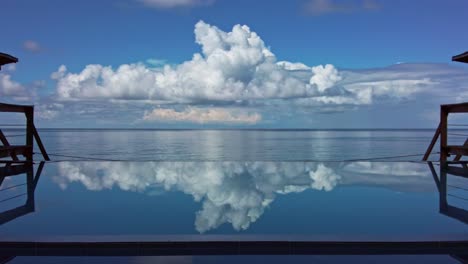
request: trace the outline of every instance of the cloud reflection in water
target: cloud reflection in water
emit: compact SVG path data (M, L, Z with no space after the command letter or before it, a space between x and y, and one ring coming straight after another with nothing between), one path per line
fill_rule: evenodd
M338 185L360 185L381 186L397 189L406 189L423 190L429 187L425 177L430 177L426 167L415 163L377 163L365 162L343 163L286 162L104 162L60 162L58 166L60 175L53 178L64 190L71 182L80 182L89 190L97 191L117 187L123 190L153 194L162 191L179 191L192 196L197 201L202 203L202 208L196 214L195 227L197 231L202 233L216 228L225 223L230 223L235 230L245 230L261 216L277 195L302 192L309 189L331 191Z

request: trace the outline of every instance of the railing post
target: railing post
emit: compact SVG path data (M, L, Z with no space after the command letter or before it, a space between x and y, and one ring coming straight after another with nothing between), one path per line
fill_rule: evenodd
M428 148L422 160L425 161L428 159L438 138L439 138L441 130L441 125L439 122L439 124L434 135Z
M34 132L34 108L35 107L31 106L25 108L26 124L26 145L31 148L30 149L27 154L26 156L26 160L32 162L33 158L33 149L34 143L33 145L34 139L33 140Z
M26 206L31 207L32 207L32 210L30 211L34 211L35 202L34 195L35 188L34 183L34 167L32 163L28 165L28 170L26 175L27 179L27 197Z
M10 145L7 139L3 133L1 129L0 130L0 141L5 147L9 147ZM10 151L10 157L13 159L11 160L17 161L19 160L15 152L16 151L12 151L11 153Z
M440 129L441 127L440 134L440 158L441 166L445 166L445 164L447 160L448 153L447 152L447 125L448 113L447 108L443 105L441 105L440 112Z
M440 170L439 189L439 208L440 212L446 212L448 208L447 195L447 170L445 166L440 166Z
M34 125L33 126L33 132L36 143L40 150L43 157L46 161L50 161L50 159L47 153L40 137L39 136L38 132Z

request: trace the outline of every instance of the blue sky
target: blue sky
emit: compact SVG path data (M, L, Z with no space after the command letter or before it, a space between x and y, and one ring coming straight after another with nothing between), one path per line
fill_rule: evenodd
M468 36L462 33L467 23L464 11L468 9L468 2L461 0L436 1L332 0L258 1L196 0L38 1L7 0L2 2L3 33L1 51L18 57L20 62L14 66L4 67L0 73L0 100L4 102L35 104L39 127L176 127L348 128L435 127L437 121L439 104L468 101L468 90L463 85L468 83L468 65L451 62L451 56L467 51Z

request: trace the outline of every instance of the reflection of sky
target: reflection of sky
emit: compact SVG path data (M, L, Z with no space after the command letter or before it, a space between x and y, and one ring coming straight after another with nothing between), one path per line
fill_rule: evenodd
M28 237L36 238L56 236L90 236L96 239L103 236L124 236L134 240L136 236L189 235L204 233L211 235L228 235L237 234L250 236L277 235L282 237L292 235L306 236L311 239L358 239L363 237L389 239L395 236L404 239L425 238L437 236L455 239L468 235L467 226L456 220L439 213L439 194L426 164L385 162L379 163L358 162L346 163L279 162L57 162L46 164L35 193L35 211L0 226L0 240ZM458 176L447 179L450 185L464 186ZM21 205L25 202L20 199L6 209ZM26 179L22 175L13 177L20 183Z
M71 182L80 182L89 190L96 191L110 189L117 186L120 190L157 194L163 191L179 191L192 196L195 201L202 203L202 208L196 213L195 226L197 231L204 232L216 228L225 223L230 223L235 230L244 230L259 219L277 196L292 193L300 193L310 189L326 191L330 191L341 185L379 186L399 190L411 190L422 191L435 189L426 166L414 163L376 163L366 162L344 163L282 162L136 162L132 163L110 162L60 162L58 166L58 175L53 178L64 190Z

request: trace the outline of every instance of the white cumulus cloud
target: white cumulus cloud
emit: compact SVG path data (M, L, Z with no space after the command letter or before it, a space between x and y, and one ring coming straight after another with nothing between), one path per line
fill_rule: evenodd
M313 67L312 68L313 75L310 80L310 84L315 84L320 92L324 92L327 89L334 86L336 83L342 79L337 70L333 65L328 64L324 66L321 65Z
M0 73L0 95L3 96L16 96L23 95L25 92L25 87L19 83L13 80L12 79L10 74L8 74Z
M111 109L120 116L126 115L131 121L140 120L144 115L146 120L176 120L199 123L221 122L219 116L224 116L224 121L229 120L242 124L261 122L266 123L272 121L271 114L273 110L279 113L287 112L303 116L322 112L340 112L356 109L360 106L378 105L416 99L434 105L456 101L462 101L467 98L466 87L460 85L468 81L468 75L466 69L447 64L409 63L402 63L379 68L363 69L340 69L331 64L319 65L308 65L302 62L279 60L257 33L252 30L246 25L234 25L231 30L225 31L213 25L200 21L194 27L195 41L200 47L200 52L193 54L192 58L175 65L157 58L151 58L145 61L119 65L115 67L99 64L90 64L78 71L69 71L65 65L61 65L50 77L57 82L52 99L63 104L66 100L64 111L69 115L76 114L74 105L93 103L101 106L102 112L107 112ZM247 116L238 117L240 110L233 116L232 109L248 108L251 113L262 113L262 119L249 115L246 122L240 122ZM134 111L130 114L124 105L138 105L139 114ZM452 93L445 93L448 88ZM154 109L156 105L161 109ZM214 109L208 112L209 107Z
M294 71L295 70L308 70L312 69L308 66L302 63L298 62L278 61L277 64L278 65L282 67L286 70Z
M247 100L303 97L315 94L318 89L298 76L293 75L281 65L277 65L275 56L271 53L259 36L248 27L239 25L234 26L231 32L225 32L201 21L196 24L195 29L196 42L202 46L202 54L196 53L191 60L174 66L166 65L156 69L147 67L142 63L120 65L116 70L109 66L95 65L88 65L79 73L69 73L65 66L61 66L58 71L52 74L53 79L57 80L57 94L60 99L125 99L155 100L184 103L206 101L233 102Z
M311 67L299 62L277 61L276 57L265 44L261 38L246 25L235 25L229 33L200 20L195 26L195 40L201 47L202 53L195 53L192 59L177 65L164 65L157 67L149 67L144 63L123 64L116 68L95 64L87 65L81 72L75 73L68 72L66 66L62 66L50 76L57 81L56 93L59 100L104 100L108 99L129 100L149 100L160 103L199 104L207 103L234 104L246 103L253 105L276 101L285 104L295 104L311 106L318 104L349 104L353 105L370 104L377 98L392 98L399 99L408 97L436 86L436 82L432 81L431 74L422 67L420 71L407 72L401 71L397 75L394 68L386 70L386 68L370 70L366 72L347 70L340 71L332 65L319 65ZM397 65L404 69L406 65Z

